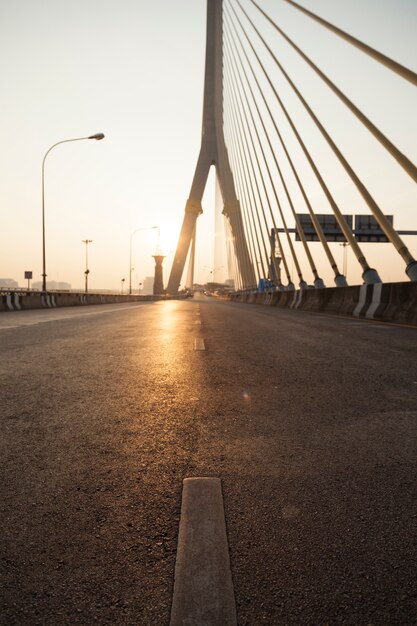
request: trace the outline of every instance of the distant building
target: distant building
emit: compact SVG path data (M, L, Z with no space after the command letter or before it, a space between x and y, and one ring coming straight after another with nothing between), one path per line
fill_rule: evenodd
M13 289L19 288L18 287L18 282L12 279L8 278L0 278L0 288Z
M71 284L66 282L58 281L46 281L46 290L57 291L71 291ZM32 282L32 289L42 290L42 281Z
M147 277L144 279L141 291L142 296L143 295L153 295L154 278L152 275L151 277Z

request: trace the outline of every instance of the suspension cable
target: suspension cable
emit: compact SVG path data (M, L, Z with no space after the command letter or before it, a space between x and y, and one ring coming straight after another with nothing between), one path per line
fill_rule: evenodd
M417 263L400 237L382 211L368 190L359 178L314 113L283 67L259 31L242 6L239 0L235 0L275 62L321 133L348 174L370 209L376 220L386 236L406 263L408 268L414 267Z
M256 258L255 249L252 226L247 213L246 203L246 199L242 193L242 189L240 179L240 174L237 168L236 164L235 149L233 139L230 140L231 150L231 156L234 167L233 167L235 174L235 179L239 189L239 196L241 200L242 211L246 233L248 233L249 248L249 252L252 264L255 269L255 273L258 274L258 278L260 278L259 270L257 265L255 262Z
M350 43L351 44L367 54L389 69L408 81L417 86L417 74L395 61L352 36L320 17L300 5L292 0L283 0L305 14Z
M284 114L318 181L332 208L341 229L346 239L349 243L355 255L365 274L371 270L361 249L350 228L322 176L316 164L301 137L292 119L282 101L261 60L247 34L243 28L243 32L260 67ZM306 198L306 195L290 156L263 92L252 64L245 50L240 42L247 62L275 129L297 181L304 198ZM242 27L241 21L232 7L237 20Z
M280 250L282 251L281 243L272 210L272 208L259 161L256 151L251 131L249 127L248 121L244 107L242 107L246 123L246 127L249 133L251 141L253 154L255 155L257 165L263 185L264 193L266 198L274 228ZM276 264L275 255L271 253L271 262L273 265L276 277L279 278L279 272ZM236 91L236 83L237 85L236 76L232 62L230 59L230 52L229 55L229 64L235 78L235 93ZM282 254L282 258L287 276L288 278L289 274L288 267L286 262L285 255ZM241 102L241 91L237 87L237 93ZM266 218L262 204L261 205L266 225L267 223ZM259 187L258 189L258 195L259 193Z
M243 107L240 96L240 93L234 89L234 82L232 73L233 69L230 64L228 68L232 97L235 96L235 109L237 112L239 119L240 127L244 136L250 163L259 201L266 231L269 239L269 229L261 194L259 189L258 180L256 175L252 157L252 153L254 154L257 161L258 168L259 170L259 163L254 147L251 152L243 122L242 111L243 111L247 123L246 114ZM275 274L278 278L279 275L274 255L272 259L274 266ZM265 249L266 259L268 259L268 255ZM250 137L253 143L252 135L250 134ZM249 134L250 130L247 126ZM267 263L268 267L269 263Z
M235 120L239 117L237 112L238 110L233 97L233 91L230 86L230 81L227 79L228 90L233 104L232 111L235 127L235 129L240 129L241 132L236 131L239 137L239 143L243 150L244 162L250 185L251 193L253 199L256 205L254 188L253 187L252 178L249 173L248 159L251 164L253 176L254 174L254 170L253 165L248 148L247 140L242 131L242 124ZM258 221L260 237L262 241L266 262L268 258L268 254L266 249L264 237L258 211L254 211ZM260 259L264 277L267 275L262 255ZM242 134L245 138L245 144L243 143ZM241 152L240 158L242 158L242 154ZM268 231L267 225L266 227L267 233ZM247 185L247 178L246 183Z
M316 280L322 282L312 261L310 251L307 244L305 236L286 184L278 163L263 120L240 55L235 42L235 49L249 89L252 99L254 103L272 154L294 217L296 222L298 232L303 243ZM312 207L305 192L290 158L286 150L287 156L301 190L312 220L313 225L328 257L330 264L334 271L336 279L341 284L343 278L340 273L334 258L330 251L327 241ZM275 189L267 162L252 113L246 94L245 93L246 100L255 130L270 178L280 211L281 210ZM243 49L241 40L233 24L233 26L238 40ZM285 229L289 239L289 234L284 221ZM277 131L283 144L283 142L278 130ZM267 106L268 112L270 113L268 105ZM284 143L283 148L286 149Z
M257 245L257 253L259 257L263 274L265 276L265 270L259 237L258 229L257 229L254 215L255 213L249 191L248 179L246 170L244 164L247 166L246 162L242 159L242 149L236 126L235 116L232 110L231 102L229 100L228 105L228 110L231 121L231 127L234 138L235 148L235 163L238 164L238 168L240 187L240 195L245 198L245 204L247 207L248 217L250 214L253 229L255 233L255 237ZM255 257L255 265L257 269L258 277L260 280L261 276L259 265ZM253 187L252 189L252 197L253 195Z
M318 75L339 98L385 148L416 183L417 181L417 167L380 131L369 119L330 79L295 43L270 17L254 0L250 0L252 3L291 46Z
M253 125L262 154L264 163L266 167L277 204L287 237L288 242L293 260L297 267L299 264L288 229L283 211L280 203L277 194L270 169L267 160L254 119L247 96L245 95L246 102L252 121ZM267 199L275 234L277 238L279 247L281 251L283 250L278 233L277 227L273 213L271 204L264 179L260 168L260 170L264 189ZM285 256L282 255L284 267L289 283L291 279ZM234 62L236 68L236 58L232 50ZM266 131L262 118L261 121L265 133ZM313 274L315 269L313 264ZM256 101L254 106L257 106ZM239 52L235 49L237 54ZM317 269L316 271L315 277L317 274Z
M349 242L359 262L366 272L370 269L349 226L324 182L315 163L300 136L296 127L275 88L259 57L253 47L236 13L232 7L235 15L269 84L299 143L322 188L332 207L340 227L345 237ZM261 87L255 71L234 24L233 27L249 68L254 79L277 135L279 139L304 200L312 217L312 221L318 237L321 230L322 236L321 242L325 237L308 197L286 145ZM266 135L272 155L279 173L296 222L297 230L305 238L302 227L293 205L274 151L268 135ZM336 263L331 262L335 275L335 281L338 286L346 286L346 279L339 271ZM254 97L255 105L259 111ZM261 123L263 121L260 115Z
M235 172L237 175L237 181L239 188L239 195L242 201L243 213L247 232L249 232L252 245L251 257L252 265L256 268L255 271L258 275L258 280L261 277L258 265L256 262L256 249L253 231L255 230L255 237L257 241L259 255L261 258L261 253L253 216L251 204L248 210L248 200L246 186L242 183L243 179L241 171L241 162L236 155L236 145L237 141L235 137L235 132L233 127L231 124L229 133L230 137ZM229 118L231 118L230 105L226 104L226 108Z

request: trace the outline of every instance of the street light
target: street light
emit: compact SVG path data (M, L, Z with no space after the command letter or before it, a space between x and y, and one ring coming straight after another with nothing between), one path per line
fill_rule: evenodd
M54 144L49 148L44 157L42 163L42 239L43 261L43 271L42 275L43 279L42 284L42 291L46 293L46 261L45 238L45 208L44 173L45 161L47 156L52 149L58 145L69 142L91 139L97 140L101 140L105 137L103 133L98 133L87 137L83 137L64 140L58 142Z
M121 293L123 296L123 290L124 286L125 278L122 278L121 281Z
M158 230L158 240L159 238L159 232L160 230L158 226L153 226L151 227L139 228L132 232L130 236L130 245L129 266L129 295L133 294L132 293L132 269L133 271L132 264L132 241L133 237L137 232L142 231L156 229Z
M88 293L88 276L90 272L89 273L88 264L88 244L93 242L93 240L90 240L86 239L81 242L86 244L86 261L85 280L85 293Z

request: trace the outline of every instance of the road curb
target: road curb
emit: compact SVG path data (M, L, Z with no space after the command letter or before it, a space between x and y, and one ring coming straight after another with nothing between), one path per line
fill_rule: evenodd
M174 590L170 626L236 626L237 622L234 593L230 565L220 478L211 478L198 477L184 479L183 486L180 527L175 572Z

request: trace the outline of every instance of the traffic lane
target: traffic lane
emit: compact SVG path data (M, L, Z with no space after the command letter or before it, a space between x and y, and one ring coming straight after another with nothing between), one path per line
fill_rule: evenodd
M44 574L42 588L49 596L39 598L39 587L25 583L24 603L30 616L40 609L40 621L63 606L54 622L68 623L79 606L78 623L88 623L94 615L101 624L122 618L123 622L164 623L169 608L179 509L181 480L186 476L211 475L223 477L229 528L232 539L232 564L241 623L297 621L295 612L299 599L304 622L309 613L319 621L340 606L339 598L323 600L330 575L308 592L298 581L305 575L305 557L295 521L311 519L294 500L312 502L318 511L327 510L326 500L321 496L316 475L322 470L316 459L320 438L310 447L304 435L305 423L293 429L278 411L261 412L271 366L279 371L269 352L258 348L277 328L260 322L260 318L268 317L262 307L240 307L234 312L201 306L203 327L196 326L195 305L187 302L182 315L168 308L157 317L154 310L145 324L145 309L130 323L127 316L117 333L96 325L93 333L81 320L67 332L65 324L48 324L48 336L53 344L65 346L62 355L67 361L72 334L79 337L81 345L101 360L102 386L88 379L81 390L83 398L100 393L106 400L89 402L92 406L107 407L119 386L112 381L122 373L128 383L138 368L149 367L152 376L144 370L135 382L160 376L157 386L143 385L141 391L152 390L150 411L140 410L141 421L131 413L128 422L120 418L117 411L130 404L133 395L125 389L116 400L113 412L120 422L100 439L102 426L111 421L93 413L96 427L84 430L90 445L81 455L61 437L58 449L68 447L75 456L68 469L79 476L84 524L91 521L95 510L105 514L95 524L108 533L106 545L94 536L94 545L83 545L92 537L72 521L70 532L61 519L47 543L48 554L59 554L62 529L71 539L64 564L67 593L62 592L55 575ZM301 560L280 587L280 541L286 535L273 516L284 519L298 533L291 538L296 551L301 550ZM143 337L161 336L161 345L154 352L155 362L148 355ZM192 353L192 336L204 335L208 352ZM303 329L293 325L296 316L289 314L286 330L283 325L281 331L297 337ZM175 359L183 344L187 366L184 370ZM242 351L242 340L250 332L257 340ZM64 497L57 498L53 512L66 511ZM163 400L169 404L161 422L156 416ZM353 583L349 577L346 613L350 606ZM20 348L32 338L20 329ZM315 469L310 490L307 484L311 465ZM100 341L88 342L89 336L100 331ZM138 457L142 458L134 483L133 476ZM175 403L175 391L182 383L183 389ZM113 521L122 521L123 527L113 528ZM320 554L323 546L321 535L317 544ZM253 383L260 377L259 394ZM126 549L128 534L134 539ZM122 362L113 365L113 354ZM181 340L176 345L174 328ZM131 550L137 558L132 566ZM30 595L34 590L38 595L34 601ZM93 363L85 370L95 372ZM84 568L84 578L76 569ZM113 347L120 344L121 354ZM142 498L139 506L134 495ZM345 550L346 541L338 541ZM112 376L105 378L108 367ZM321 454L329 449L323 444ZM43 335L43 348L48 343Z
M207 348L206 362L205 403L201 416L203 432L192 470L195 475L210 474L222 476L239 624L269 623L413 623L417 609L414 581L416 551L416 416L417 386L413 384L417 338L416 330L379 327L366 324L352 328L347 320L252 306L244 306L207 300L200 305Z
M39 309L15 311L8 311L0 312L0 331L18 328L25 326L55 321L62 321L68 319L76 319L80 318L119 312L123 310L129 310L144 306L150 306L149 302L140 303L91 305L68 307L45 309Z
M0 365L2 393L2 409L0 446L3 459L0 504L3 520L4 557L1 561L3 588L2 623L59 624L89 623L168 624L171 599L182 484L196 439L197 397L202 395L199 385L201 361L193 350L195 307L188 302L162 302L107 315L85 316L10 330L3 332Z

